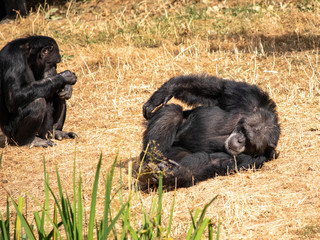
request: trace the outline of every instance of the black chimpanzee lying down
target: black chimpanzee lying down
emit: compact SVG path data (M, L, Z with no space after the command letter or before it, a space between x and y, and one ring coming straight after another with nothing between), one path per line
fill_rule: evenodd
M230 172L253 167L259 168L267 161L277 157L276 148L280 133L275 103L266 93L256 86L245 83L228 80L206 75L187 75L172 78L160 87L143 106L143 113L148 122L143 141L143 150L140 157L142 164L139 180L142 186L157 184L159 171L163 172L163 184L168 187L188 187L200 181L219 175L224 175ZM173 97L195 108L184 111L180 105L166 103Z
M0 52L0 127L4 134L8 137L9 141L15 144L47 147L55 144L47 138L54 138L60 140L67 138L74 138L78 135L72 132L66 132L62 131L66 115L66 100L70 98L72 94L72 85L76 83L77 78L75 74L67 70L61 73L57 73L56 68L61 59L58 46L54 39L44 36L32 36L25 38L17 39L8 43Z

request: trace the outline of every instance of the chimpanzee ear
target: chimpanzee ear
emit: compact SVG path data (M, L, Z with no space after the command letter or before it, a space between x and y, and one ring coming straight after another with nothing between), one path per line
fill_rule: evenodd
M20 45L19 48L26 50L30 49L29 43L25 43L27 44Z
M50 46L49 46L42 48L41 53L41 58L44 58L52 51L53 47L51 44Z
M27 44L20 45L19 48L22 49L23 49L23 50L27 56L28 59L31 51L31 49L29 43L25 43Z

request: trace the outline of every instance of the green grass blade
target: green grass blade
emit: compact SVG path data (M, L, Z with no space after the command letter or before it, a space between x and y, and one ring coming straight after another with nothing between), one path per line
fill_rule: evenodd
M208 238L209 240L213 240L213 225L210 219L210 222L208 224L208 234L209 234Z
M27 237L32 240L34 240L36 239L31 227L27 222L27 221L24 216L23 217L22 211L20 211L18 206L12 197L10 196L12 202L16 211L17 215L17 216L20 220L20 222L24 229ZM18 230L19 232L19 229Z
M10 216L9 201L8 197L7 195L6 204L6 220L3 222L2 223L4 224L3 233L3 238L8 237L9 239L10 235Z
M43 205L42 207L38 200L31 196L33 199L42 210L43 214L44 212L46 216L47 221L48 219L48 223L49 223L53 226L53 230L51 230L51 233L54 229L61 240L62 238L62 237L58 229L58 227L62 225L63 224L58 225L60 224L57 225L51 218L49 211L46 211ZM50 239L50 234L48 234L46 239ZM53 197L55 198L55 202L57 200L55 196L54 195L53 193ZM50 187L49 186L49 191L51 191Z
M173 215L175 203L176 191L175 192L173 198L173 200L170 213L169 222L167 232L167 236L170 234L173 220Z
M202 224L202 222L203 220L207 209L213 202L217 197L217 195L214 197L213 198L208 204L207 203L203 209L197 224L198 225Z
M58 226L57 219L57 205L55 202L54 207L54 215L53 220L54 226ZM53 230L53 240L56 240L57 238L57 232L55 228Z
M44 182L45 196L44 211L42 213L42 221L43 219L42 226L43 230L44 228L45 221L44 217L49 215L49 198L50 192L47 186L49 185L49 175L47 173L46 169L46 165L45 158L43 158L44 172ZM47 225L49 228L49 223L48 225L49 220L47 218Z
M131 198L132 190L132 161L129 161L128 166L128 181L129 195L129 199Z
M108 224L108 220L109 212L111 201L111 196L112 182L114 174L114 171L118 157L118 155L117 155L113 163L110 171L107 175L106 190L105 195L105 199L104 214L103 219L102 232L101 239L107 239L108 234L111 229L109 230Z
M49 206L48 208L49 204L49 196L48 199L46 198L43 209L45 210L42 211L41 220L40 228L39 230L44 233L45 233L45 216L46 212L49 216L49 208L48 210ZM47 208L45 207L47 204ZM48 222L49 222L48 218L47 221ZM49 225L48 223L47 225ZM49 190L48 191L49 193Z
M150 214L152 217L155 213L156 205L156 198L153 198L152 201Z
M2 213L0 212L1 219L0 223L1 221L1 227L0 225L1 233L0 238L2 235L3 240L9 240L9 234L11 234L7 231L6 224L5 222L9 220L10 219L6 219L6 221L4 221Z
M210 221L210 219L206 218L202 221L201 226L200 224L198 228L197 228L195 237L191 239L197 240L200 240L202 238L203 232L204 232L206 227L209 225Z
M63 211L62 206L61 207L57 198L51 188L48 186L49 189L51 193L54 198L56 204L58 208L61 219L62 219L63 225L64 226L67 237L67 239L70 235L70 232L68 228L68 225L67 220Z
M76 158L74 158L73 175L73 197L72 208L70 208L71 212L72 212L73 220L73 225L72 223L73 229L73 236L78 239L82 239L82 236L77 235L77 225L78 227L77 220L76 207L77 203L77 199L76 182Z
M73 209L73 207L69 198L69 196L66 196L66 209L67 215L70 221L71 231L72 229L72 235L73 233L73 227L75 224L74 225L75 221L75 215ZM74 234L73 236L75 236Z
M159 239L161 235L161 219L162 205L163 189L162 178L162 174L161 172L159 178L158 195L158 205L156 218L157 222L156 235Z
M148 151L149 145L149 143L144 151L144 154L140 162L139 168L137 176L137 180L135 184L135 188L138 189L138 181L142 171L141 172L143 164L147 153Z
M47 234L46 240L52 239L56 240L59 235L60 240L61 238L62 240L62 237L57 229L64 223L61 222L59 223L58 224L57 222L56 227L53 228L48 235Z
M111 189L110 177L110 173L108 173L107 178L107 180L105 190L105 195L104 212L103 219L100 230L101 236L100 234L101 238L99 239L106 239L107 233L106 234L106 229L108 225L108 221L110 205L111 201L110 199Z
M31 196L32 198L36 203L42 210L43 214L44 212L47 220L48 220L48 224L49 223L53 226L53 230L52 228L51 233L54 229L61 240L62 238L62 237L58 229L58 227L62 225L62 224L59 225L55 224L55 223L51 218L49 211L46 211L46 210L43 205L42 207L41 205L37 199L32 196ZM57 202L58 200L54 194L52 194L55 200L55 204L56 204L56 200ZM51 234L47 235L47 239L51 239L49 237L50 235ZM51 191L50 187L49 186L48 189L50 193Z
M126 237L126 232L128 228L127 221L130 217L130 201L129 201L129 205L125 212L123 213L122 220L122 228L121 235L120 239L125 239ZM123 193L123 189L122 172L122 165L120 161L119 175L120 177L119 182L120 180L120 188L118 192L118 195L121 206L124 206ZM129 195L129 200L131 199L130 193ZM129 170L129 174L130 176L130 172Z
M114 239L117 240L118 240L118 237L116 236L118 236L116 227L115 224L111 230L113 233ZM109 217L111 223L113 220L112 213L113 212L109 211Z
M100 159L98 163L95 178L92 193L91 205L89 223L88 230L88 234L87 238L88 240L92 240L93 238L94 223L95 217L96 198L97 196L98 183L101 166L102 158L102 153L100 156Z
M192 236L191 235L191 239L195 239L195 238L197 235L200 227L204 227L202 226L203 223L205 214L207 209L213 202L217 197L217 195L207 204L206 204L202 211L198 221L195 227L195 230ZM205 227L207 226L203 226Z
M48 209L45 208L46 203L45 202L42 208L41 206L42 210L41 218L39 212L37 211L34 212L34 218L36 223L37 231L39 236L39 240L45 238L46 234L44 227L45 218L45 214L46 210L48 213ZM40 205L36 199L35 202L39 205L40 207ZM33 196L32 198L34 199Z
M15 239L20 239L21 235L21 222L20 218L17 217L16 219L15 230ZM18 210L22 213L23 206L23 202L24 198L23 197L19 197L18 200Z
M196 224L195 222L200 212L200 209L196 209L195 215L193 217L191 211L190 212L192 223L190 226L186 239L189 240L191 238L193 230L196 228Z
M6 220L7 218L6 222L7 220L7 232L10 233L10 220L9 222L10 216L9 201L8 196L6 201L7 205L7 209L6 214L7 212Z
M133 229L128 220L125 220L125 224L127 227L127 228L131 235L131 238L135 240L139 240L142 238L139 238L139 237L134 229ZM126 238L120 238L123 239L128 239Z
M77 225L78 233L79 240L82 240L83 238L83 212L82 195L82 183L81 172L79 175L79 176L78 195L77 193L78 203L78 211L77 215L78 215L77 221Z
M48 187L55 201L56 206L58 207L59 213L63 223L67 221L66 220L61 208L61 207L57 198L50 187ZM53 220L52 223L54 224Z
M218 196L217 194L215 197L213 197L211 201L205 205L205 206L201 214L200 219L203 218L204 218L207 208L214 202L212 201L215 201Z
M119 218L123 213L125 209L128 205L128 203L127 203L123 206L122 207L116 216L112 221L108 227L105 232L105 235L103 239L107 239L107 237L110 232L115 225Z
M59 193L60 197L61 206L59 209L59 205L57 200L56 202L57 206L58 206L60 215L62 219L63 225L64 226L67 237L67 238L72 239L73 232L72 231L71 225L71 221L68 210L68 206L66 200L63 195L62 187L60 178L59 173L57 167L56 168L56 172L58 184ZM51 189L50 189L51 192L53 196L53 193Z
M38 211L37 211L35 212L34 213L34 217L37 229L38 234L39 236L39 240L41 240L45 238L45 233L43 228L41 227L42 223L41 223L43 219L41 219Z
M219 240L220 236L220 230L221 222L219 217L218 223L216 236L216 240Z
M122 173L122 165L120 161L119 177L120 179L119 178L120 182L120 188L119 190L118 195L120 202L121 206L123 206L123 201L124 203L123 198L123 188ZM130 172L129 173L130 175Z

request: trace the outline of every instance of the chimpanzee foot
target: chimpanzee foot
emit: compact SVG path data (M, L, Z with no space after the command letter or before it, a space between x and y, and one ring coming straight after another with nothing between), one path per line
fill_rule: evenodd
M138 179L140 183L147 184L152 184L152 185L157 183L158 182L158 178L155 176L158 175L161 170L158 167L158 165L152 162L149 162L149 163L142 167L141 171L138 176Z
M61 140L65 139L69 139L71 138L73 139L79 136L76 133L72 132L66 132L59 130L55 130L54 133L54 138L61 141Z
M140 175L139 176L139 182L144 185L157 186L159 182L159 178L160 174L161 173L163 177L163 184L166 185L170 182L175 178L176 171L182 167L176 162L172 160L168 159L166 161L162 161L158 163L150 162L144 167Z
M29 144L30 149L32 147L42 147L46 148L48 147L52 147L56 145L53 141L44 139L38 137L34 137L36 138Z

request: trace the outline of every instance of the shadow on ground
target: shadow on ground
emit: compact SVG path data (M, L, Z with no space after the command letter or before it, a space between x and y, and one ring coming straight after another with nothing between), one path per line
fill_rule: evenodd
M234 43L233 48L235 47L239 49L239 50L251 52L254 51L263 52L267 54L280 53L311 50L319 48L320 44L320 35L305 35L301 36L295 32L291 32L286 34L277 36L253 35L237 35L227 36L225 40L229 43L226 47L220 42L212 41L210 48L210 51L217 51L226 48L225 51L230 47L230 41Z

